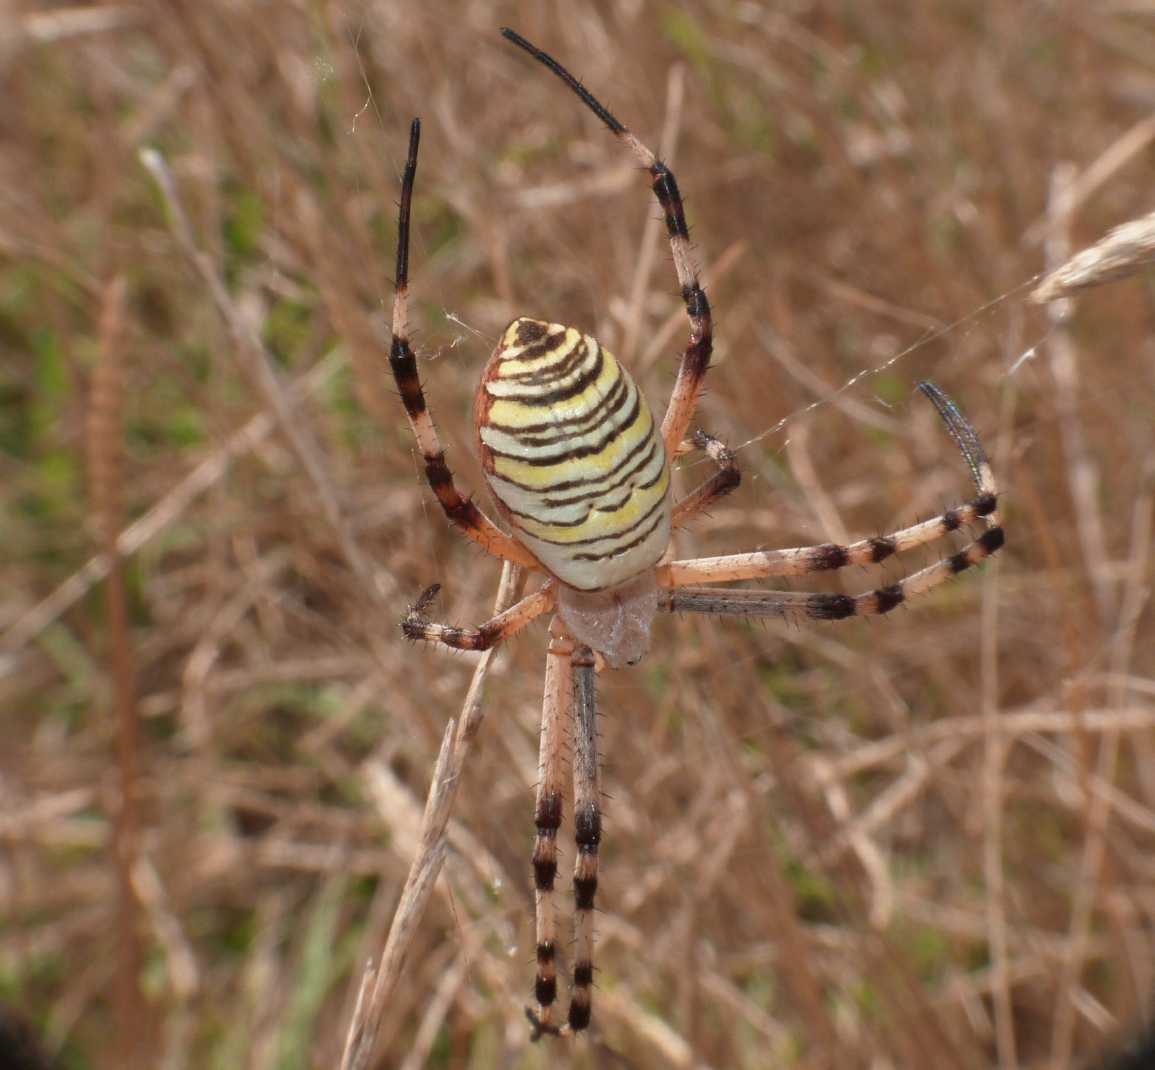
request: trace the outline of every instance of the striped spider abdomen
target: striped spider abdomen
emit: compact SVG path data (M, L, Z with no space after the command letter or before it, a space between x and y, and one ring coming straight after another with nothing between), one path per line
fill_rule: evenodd
M607 591L655 567L669 544L671 517L669 469L661 434L649 407L630 374L595 339L572 328L522 317L510 323L484 370L476 398L475 417L483 469L501 511L519 541L565 586L584 592Z

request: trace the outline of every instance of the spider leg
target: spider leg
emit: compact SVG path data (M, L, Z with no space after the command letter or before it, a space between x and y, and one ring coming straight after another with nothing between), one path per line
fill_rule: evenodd
M411 126L408 156L403 175L399 213L395 294L393 308L390 366L401 396L409 423L424 462L426 479L450 522L490 555L539 571L540 567L529 551L504 532L469 499L460 494L449 468L419 380L416 361L408 340L408 266L410 209L416 170L421 121L414 119Z
M838 620L853 616L871 616L884 614L913 597L924 594L989 557L1003 547L1004 535L1001 526L988 530L958 553L910 575L892 585L853 596L840 594L767 591L752 589L719 589L707 587L677 587L663 596L661 607L669 611L755 617L779 617L790 621L813 620Z
M666 587L681 587L695 583L718 583L778 576L796 576L839 569L849 565L865 565L878 563L894 555L938 540L959 528L993 516L997 507L994 495L983 494L932 519L887 535L865 539L845 545L830 543L804 547L757 551L746 553L677 561L659 567L659 584Z
M462 628L428 621L424 615L441 588L436 583L424 592L401 621L401 627L407 638L439 643L457 650L483 651L513 636L534 620L554 607L556 599L554 585L548 584L523 598L508 609L475 628Z
M574 819L576 850L573 883L575 901L574 930L575 941L572 990L568 1014L568 1028L575 1032L588 1027L591 1016L591 1000L593 979L594 909L598 878L598 852L601 834L596 716L596 684L594 655L590 648L578 645L572 656L575 707L574 790Z
M551 636L547 654L539 755L539 772L534 819L536 834L533 856L536 915L536 971L534 991L536 1009L527 1008L526 1012L533 1027L532 1039L536 1040L544 1033L556 1034L561 1030L552 1022L557 990L557 928L555 886L557 867L557 834L563 819L564 751L567 730L572 719L574 698L572 663L574 644L555 617L550 629Z
M712 353L712 321L709 303L700 282L697 264L691 248L682 199L673 172L647 147L614 116L567 70L552 57L509 28L501 30L505 38L525 51L559 77L606 126L613 134L623 141L650 174L654 193L662 209L681 293L690 323L690 340L683 354L677 378L662 425L662 434L668 457L672 457L685 434L693 415Z
M740 485L741 475L734 454L719 440L699 429L694 431L691 437L694 446L705 452L718 468L718 472L699 486L683 499L675 504L672 517L672 526L676 528L685 524L695 515L707 509L716 501L735 490Z
M979 491L975 498L932 519L890 534L843 545L831 543L672 562L658 568L658 583L665 587L682 587L695 583L717 583L777 576L794 576L880 562L895 554L935 541L960 528L982 520L989 528L983 538L1003 545L998 509L998 488L985 453L975 431L948 396L931 383L919 383L919 389L932 401L964 456Z

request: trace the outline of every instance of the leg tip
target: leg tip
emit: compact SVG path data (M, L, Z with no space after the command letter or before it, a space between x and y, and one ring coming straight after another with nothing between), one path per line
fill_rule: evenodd
M531 1026L530 1041L536 1043L543 1035L562 1036L560 1028L545 1020L532 1008L528 1006L525 1009L525 1014Z

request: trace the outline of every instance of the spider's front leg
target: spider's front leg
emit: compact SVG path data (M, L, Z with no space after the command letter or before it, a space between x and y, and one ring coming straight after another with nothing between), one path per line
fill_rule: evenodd
M414 119L411 126L408 154L403 175L399 207L395 289L389 362L412 432L422 456L427 481L448 520L466 536L492 556L535 570L540 566L527 550L501 529L458 489L448 464L420 382L415 356L409 343L408 306L409 233L412 195L415 181L420 133L420 120Z
M547 582L543 587L520 600L508 609L475 628L463 628L429 621L425 615L440 591L440 584L435 584L425 591L402 619L401 628L407 638L435 642L457 650L484 651L513 636L537 618L553 609L556 603L556 590L553 582Z
M682 298L690 325L690 338L682 357L677 378L662 424L661 432L668 456L674 455L692 419L712 355L712 314L692 249L681 195L673 172L570 73L552 57L509 28L504 28L501 35L530 55L564 82L619 140L623 142L650 175L652 191L661 208Z

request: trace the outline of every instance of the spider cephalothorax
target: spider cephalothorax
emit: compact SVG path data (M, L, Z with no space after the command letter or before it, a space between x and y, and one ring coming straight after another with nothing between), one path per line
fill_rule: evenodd
M474 410L482 465L509 535L457 490L427 408L408 340L407 310L409 221L420 130L414 119L401 194L391 364L431 487L450 521L488 553L546 577L539 589L476 629L449 627L425 619L437 587L430 588L403 619L404 634L459 649L483 650L503 641L545 613L554 612L546 663L533 860L537 915L534 1035L572 1033L590 1024L593 968L593 920L601 830L595 721L595 654L612 667L638 662L649 646L651 623L659 611L824 620L883 614L987 558L1002 546L995 481L977 435L950 399L931 383L918 385L936 408L967 462L980 493L969 502L911 528L845 545L829 544L666 562L671 531L739 485L735 457L714 438L695 430L687 445L703 450L719 470L679 503L671 500L669 462L682 449L712 351L711 313L693 258L680 194L671 171L554 59L507 28L503 35L559 76L647 169L664 218L691 332L671 398L660 426L629 373L594 338L572 327L520 316L506 328L483 373ZM981 521L986 530L963 549L888 586L854 596L695 586L818 572L877 562ZM570 1007L564 1025L555 1022L557 937L554 897L557 834L563 820L566 736L572 736L575 929Z

